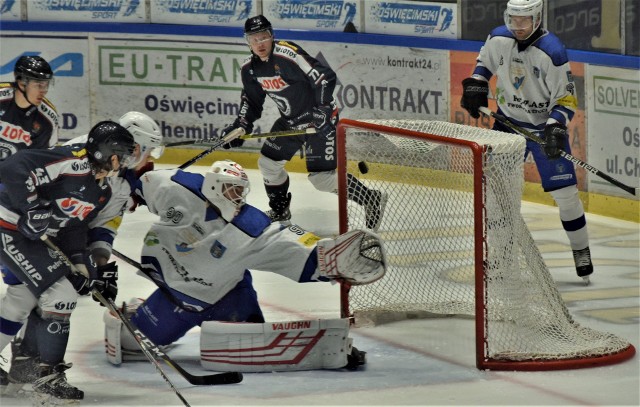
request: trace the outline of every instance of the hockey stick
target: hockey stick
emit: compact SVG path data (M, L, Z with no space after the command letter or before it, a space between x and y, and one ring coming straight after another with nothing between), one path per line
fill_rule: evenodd
M640 187L636 188L627 185L617 180L587 163L560 149L560 156L562 157L595 175L622 189L632 195L638 196L640 192ZM515 124L504 116L492 111L486 107L479 107L480 111L487 116L493 117L496 121L528 139L542 146L546 146L546 142L543 139L529 131Z
M210 147L184 163L177 168L183 170L220 147L239 137L245 134L245 130L241 128L237 128L232 131L224 137L218 140Z
M308 134L316 134L316 129L312 127L301 130L291 130L274 132L253 134L244 134L238 137L240 139L247 140L252 139L276 137L281 137L298 136ZM168 143L163 146L167 147L173 147L177 146L201 144L206 144L217 143L218 139L205 138L207 139L203 139L189 140L177 142Z
M240 383L244 376L238 372L227 372L202 376L197 376L189 373L162 351L148 338L139 329L135 328L129 320L115 304L113 300L107 299L98 291L94 289L91 292L95 297L122 321L125 327L135 339L145 355L160 373L165 380L187 407L189 405L184 398L175 387L162 369L157 359L161 359L185 378L190 384L197 385L215 385ZM69 259L54 243L50 241L46 235L42 235L41 240L75 273L82 274Z

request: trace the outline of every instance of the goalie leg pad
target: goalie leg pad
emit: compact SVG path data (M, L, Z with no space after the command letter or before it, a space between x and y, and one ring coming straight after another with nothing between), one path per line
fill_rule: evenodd
M131 360L146 360L144 354L141 358L137 356L141 352L135 339L128 330L123 328L123 322L116 316L112 314L109 310L105 310L103 316L103 320L105 324L105 350L108 361L112 364L118 366L124 361ZM125 315L129 316L134 313L144 300L137 298L132 298L126 306Z
M332 279L343 279L354 285L360 285L372 283L383 277L387 269L386 253L381 239L374 233L367 230L360 230L356 229L341 235L334 239L321 239L317 244L318 272L320 276Z
M260 323L232 323L213 321L206 321L201 325L200 352L202 365L206 370L250 372L291 371L322 369L339 369L348 365L348 357L352 351L351 340L348 336L349 324L348 319L330 319Z

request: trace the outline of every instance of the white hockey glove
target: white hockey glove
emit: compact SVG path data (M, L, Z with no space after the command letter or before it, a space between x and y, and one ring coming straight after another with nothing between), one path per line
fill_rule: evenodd
M317 243L318 269L320 275L332 279L343 279L354 285L362 285L372 283L383 277L386 271L387 264L385 250L381 239L375 234L369 231L361 230L353 230L337 237L336 239L322 239Z

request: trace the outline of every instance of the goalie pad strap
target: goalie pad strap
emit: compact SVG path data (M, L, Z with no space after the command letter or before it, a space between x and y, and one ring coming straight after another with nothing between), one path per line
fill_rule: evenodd
M347 357L351 352L351 340L348 336L349 324L347 319L313 320L260 323L234 323L211 321L203 322L201 327L200 352L202 366L206 369L217 371L260 372L273 371L290 371L344 368L347 364Z

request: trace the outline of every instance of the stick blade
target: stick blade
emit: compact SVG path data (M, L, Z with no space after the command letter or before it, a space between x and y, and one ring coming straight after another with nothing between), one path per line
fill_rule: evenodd
M216 385L235 384L239 383L243 381L243 377L242 373L238 372L225 372L217 374L205 376L194 376L189 378L189 383L196 385Z

